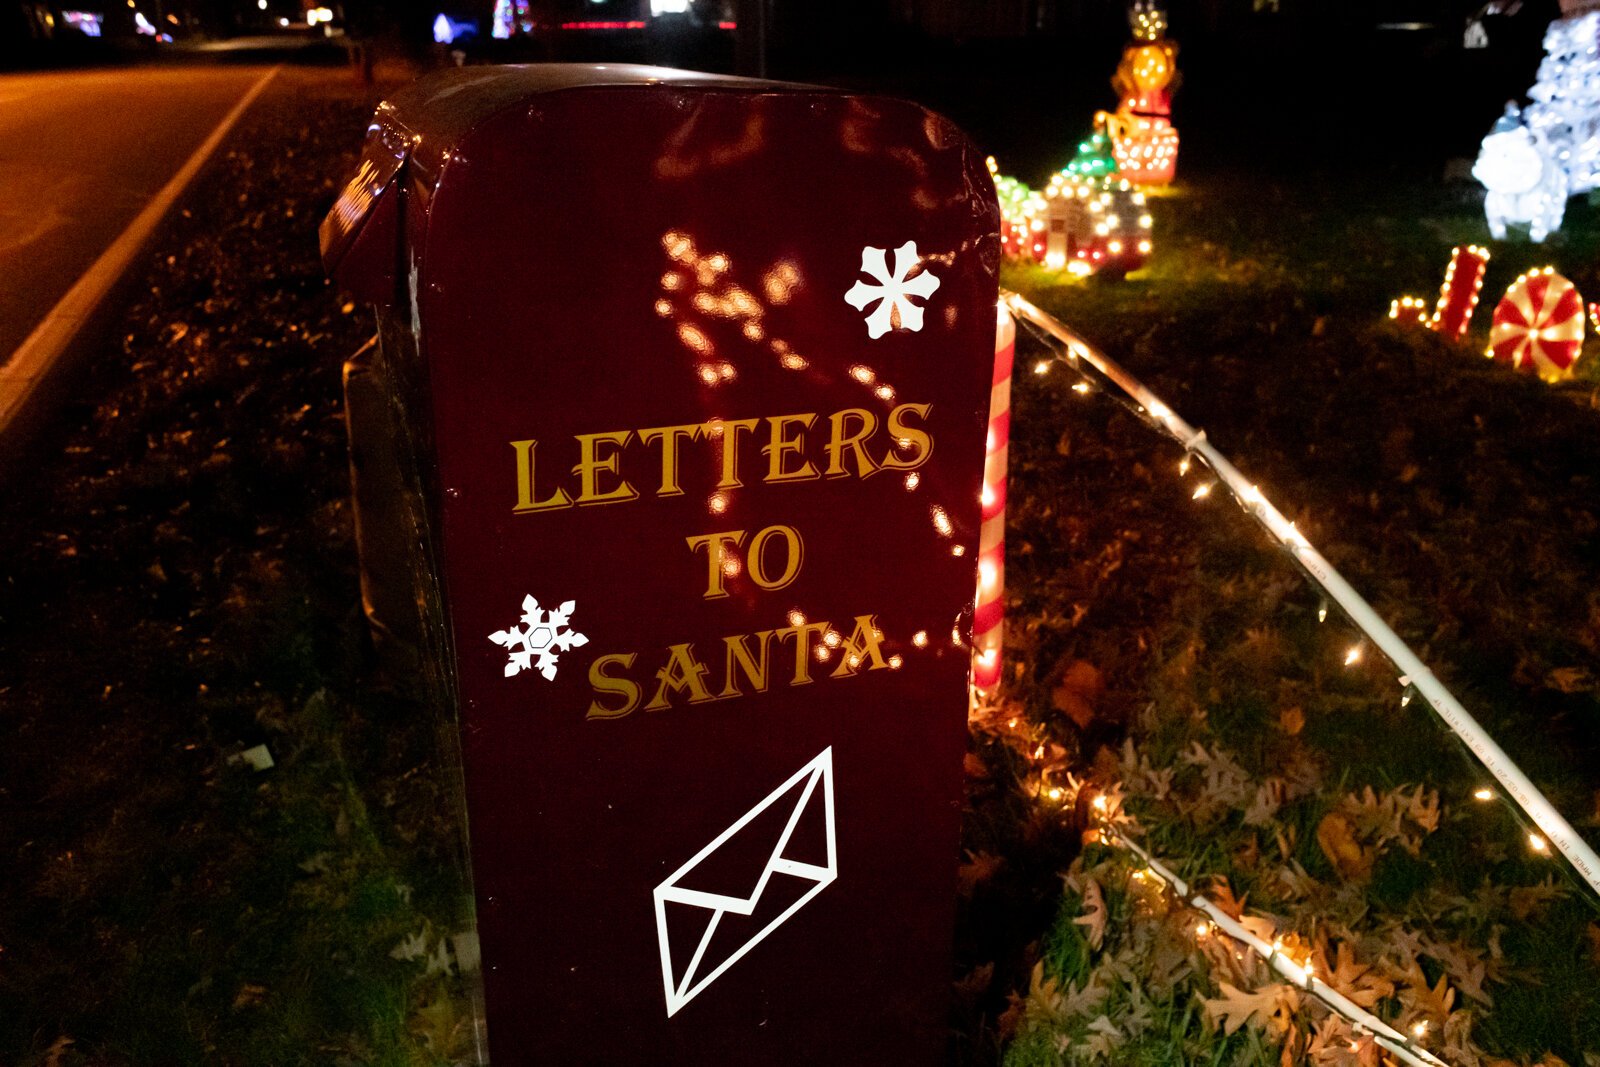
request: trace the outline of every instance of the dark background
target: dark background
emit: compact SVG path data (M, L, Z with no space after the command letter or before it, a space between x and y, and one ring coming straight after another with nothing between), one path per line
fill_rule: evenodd
M494 0L350 0L331 4L337 38L304 29L303 11L316 0L272 0L264 12L251 0L142 0L151 9L181 16L169 46L134 37L126 5L105 0L0 0L0 67L170 57L239 35L277 34L279 17L289 17L299 45L314 44L330 62L345 62L353 53L395 51L427 64L554 60L644 62L827 83L908 96L954 118L1011 173L1035 184L1067 161L1061 152L1089 129L1095 109L1116 106L1109 80L1129 35L1122 0L695 0L691 14L650 18L649 0L528 0L529 33L504 42L488 38ZM1546 24L1561 13L1556 0L1521 0L1484 19L1489 48L1463 48L1464 27L1480 12L1480 0L1174 0L1168 6L1170 35L1181 47L1174 122L1185 136L1184 169L1248 166L1252 172L1384 173L1416 167L1438 178L1441 159L1470 156L1508 98L1520 97L1532 83ZM62 29L61 4L106 10L105 37L92 42ZM448 46L433 43L431 26L441 12L480 29ZM562 29L563 22L645 23L646 29ZM43 27L53 11L57 28Z

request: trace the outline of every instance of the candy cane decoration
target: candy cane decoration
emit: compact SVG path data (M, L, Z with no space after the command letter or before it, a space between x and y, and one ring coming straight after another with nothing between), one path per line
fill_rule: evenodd
M1583 301L1573 284L1550 266L1523 274L1512 283L1494 313L1486 355L1552 382L1570 376L1572 365L1581 352L1584 333Z
M974 635L973 685L982 692L991 692L999 685L1003 637L1004 533L1010 411L1010 391L1016 332L1015 322L1008 308L1003 303L997 308L996 348L992 384L989 423L981 499L982 524L979 537L978 580L973 627Z
M1465 334L1478 302L1490 253L1485 249L1474 245L1454 247L1429 327L1452 340L1460 340Z

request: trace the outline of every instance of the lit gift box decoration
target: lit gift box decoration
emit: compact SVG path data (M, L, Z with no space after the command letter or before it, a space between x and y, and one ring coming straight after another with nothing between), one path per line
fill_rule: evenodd
M1408 325L1428 326L1429 322L1427 303L1424 298L1407 295L1391 301L1388 317L1392 320L1401 321Z
M1004 252L1009 256L1034 262L1081 277L1107 269L1118 274L1141 268L1152 252L1152 219L1145 194L1124 179L1084 179L1066 170L1054 174L1044 191L1035 191L1015 179L999 174L993 158L988 161L1002 211Z
M1455 341L1464 339L1480 297L1484 276L1490 256L1488 250L1475 245L1454 247L1433 313L1429 315L1426 301L1419 297L1405 295L1392 301L1388 315L1390 319L1423 326Z
M1454 247L1452 254L1429 327L1453 340L1459 340L1464 337L1479 300L1484 276L1490 256L1487 250L1475 245Z

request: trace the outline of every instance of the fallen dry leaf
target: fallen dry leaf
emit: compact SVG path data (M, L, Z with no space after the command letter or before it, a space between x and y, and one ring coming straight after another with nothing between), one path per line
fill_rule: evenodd
M969 1005L974 1004L992 986L995 965L992 961L975 968L965 976L954 983L958 1000Z
M1084 889L1084 913L1073 920L1074 923L1085 927L1086 936L1091 948L1097 950L1102 946L1108 915L1108 910L1101 889L1095 880L1089 878Z
M1362 846L1355 836L1352 822L1340 812L1329 812L1320 822L1317 829L1317 839L1322 850L1341 877L1348 881L1363 881L1370 875L1375 858L1373 851Z
M988 880L1004 865L1005 861L1003 857L981 851L975 853L969 850L966 854L967 860L958 867L958 889L962 897L970 897L978 885Z
M1247 1024L1266 1029L1271 1027L1274 1019L1294 994L1292 987L1281 983L1271 984L1254 991L1243 991L1220 979L1218 984L1222 994L1220 998L1203 998L1205 1014L1227 1035L1231 1036Z
M1278 718L1278 724L1281 731L1290 736L1297 736L1305 726L1305 717L1302 709L1298 706L1293 706L1280 711Z
M1103 691L1103 680L1099 670L1084 660L1075 660L1065 669L1061 680L1052 693L1052 704L1065 714L1081 729L1087 728L1095 716L1095 702Z
M1543 909L1545 905L1566 895L1566 890L1554 882L1553 878L1548 878L1545 882L1533 885L1512 888L1508 895L1509 908L1514 918L1520 921L1526 920Z
M1546 685L1566 694L1572 694L1591 691L1595 688L1595 679L1586 668L1579 667L1564 667L1551 670L1546 676Z

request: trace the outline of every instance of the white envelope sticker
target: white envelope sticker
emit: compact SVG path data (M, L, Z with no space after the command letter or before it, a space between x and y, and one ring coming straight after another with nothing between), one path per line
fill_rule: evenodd
M831 745L769 794L653 890L667 1012L669 1018L837 878L837 867L832 752ZM731 894L689 889L678 884L741 830L804 783L761 872L747 893ZM798 898L720 961L705 958L724 916L753 916L775 873L810 883ZM708 910L711 917L681 975L675 973L667 906L670 902L698 909L697 920ZM823 805L826 845L825 866L784 857L803 816L817 804Z

